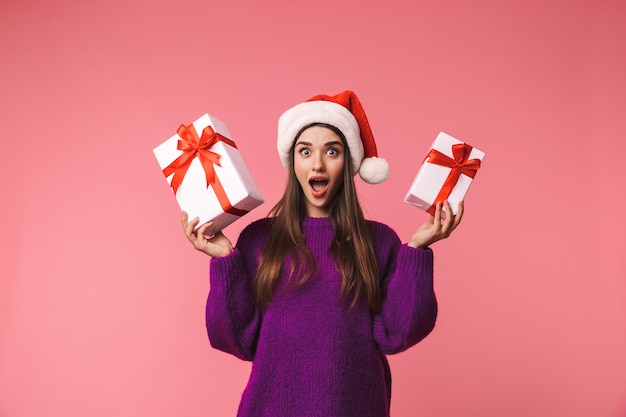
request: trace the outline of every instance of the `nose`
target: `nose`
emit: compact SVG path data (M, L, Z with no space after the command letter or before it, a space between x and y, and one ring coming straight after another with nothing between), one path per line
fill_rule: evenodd
M323 156L321 153L317 153L314 155L313 164L313 170L319 172L323 172L324 170L324 163Z

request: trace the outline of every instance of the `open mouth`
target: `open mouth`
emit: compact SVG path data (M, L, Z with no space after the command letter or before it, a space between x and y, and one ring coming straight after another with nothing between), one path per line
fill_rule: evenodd
M328 180L327 180L323 178L312 178L308 181L312 189L314 196L321 196L326 190L328 186Z

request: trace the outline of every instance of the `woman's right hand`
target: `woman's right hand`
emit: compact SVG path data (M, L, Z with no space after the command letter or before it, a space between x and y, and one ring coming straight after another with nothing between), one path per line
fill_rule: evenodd
M198 216L189 223L188 214L183 211L181 221L186 236L196 250L200 251L214 258L226 256L233 252L233 247L231 242L221 231L210 237L206 236L205 235L206 230L212 226L214 222L208 222L203 225L196 231L194 231L199 222Z

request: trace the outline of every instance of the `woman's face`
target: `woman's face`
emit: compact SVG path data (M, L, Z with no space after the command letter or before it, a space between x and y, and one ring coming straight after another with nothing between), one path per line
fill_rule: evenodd
M331 203L343 183L343 173L345 157L345 149L340 137L333 130L320 126L312 126L303 131L297 140L294 149L294 172L299 182L306 199L307 214L312 217L328 217Z

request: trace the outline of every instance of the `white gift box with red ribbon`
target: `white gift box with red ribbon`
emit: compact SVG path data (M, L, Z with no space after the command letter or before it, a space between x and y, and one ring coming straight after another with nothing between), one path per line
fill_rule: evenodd
M204 233L210 235L218 232L264 202L263 198L225 124L214 117L206 114L187 126L181 124L176 134L155 148L153 152L175 196L180 208L188 213L190 221L196 217L200 219L198 227L210 221L214 222L213 226Z
M430 214L434 214L436 202L446 200L450 203L453 214L456 215L459 201L464 200L475 175L484 157L485 153L441 131L431 146L429 151L405 197L405 202L416 206Z

